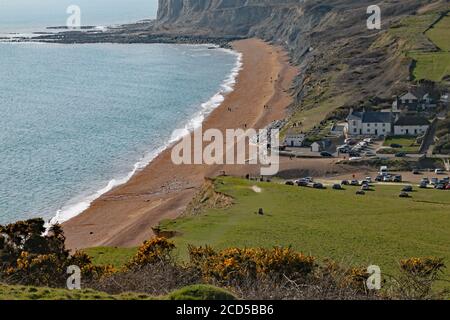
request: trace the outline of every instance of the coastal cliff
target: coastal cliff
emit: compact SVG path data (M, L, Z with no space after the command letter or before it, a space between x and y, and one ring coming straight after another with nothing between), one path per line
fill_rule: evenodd
M447 1L434 1L412 0L392 1L384 0L377 3L381 8L382 20L382 30L368 30L367 25L367 7L374 4L371 0L287 0L279 1L257 0L159 0L158 18L155 26L157 30L178 34L192 34L245 37L257 37L275 44L281 45L289 51L292 62L300 67L301 73L294 86L293 91L295 102L291 109L300 116L292 116L294 122L310 121L301 115L312 109L322 107L322 118L332 117L341 110L367 102L368 97L378 100L390 99L392 95L404 89L408 78L410 61L402 53L402 42L390 36L388 29L403 18L431 8L448 5Z

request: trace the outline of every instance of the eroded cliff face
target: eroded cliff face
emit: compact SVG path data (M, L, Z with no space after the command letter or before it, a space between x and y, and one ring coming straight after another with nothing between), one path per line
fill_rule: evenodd
M271 42L282 45L289 50L294 63L300 66L301 73L293 89L296 100L295 111L316 107L322 104L334 104L332 110L337 107L353 105L372 97L390 98L394 91L399 90L409 76L408 63L399 52L399 43L386 37L387 28L407 15L415 14L420 8L441 0L379 0L376 4L380 6L382 15L382 30L367 30L367 7L374 4L374 0L283 0L279 1L257 0L160 0L156 25L158 29L177 33L228 36L258 37Z

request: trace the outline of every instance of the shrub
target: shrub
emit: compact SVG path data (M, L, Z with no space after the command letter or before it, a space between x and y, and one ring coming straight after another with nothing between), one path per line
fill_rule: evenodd
M216 252L208 247L191 247L189 249L190 262L192 266L199 269L207 280L219 281L219 283L240 282L261 277L270 277L274 278L291 277L299 278L308 276L314 270L315 266L314 258L294 251L290 248L280 248L266 249L262 248L248 249L231 248Z
M138 268L150 264L155 264L161 262L167 262L172 260L171 253L175 249L175 245L171 242L164 238L155 238L145 242L139 249L137 253L133 259L127 264L127 268L131 269L134 268Z

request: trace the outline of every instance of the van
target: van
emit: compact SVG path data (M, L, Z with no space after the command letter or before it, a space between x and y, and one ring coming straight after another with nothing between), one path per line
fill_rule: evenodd
M380 169L379 174L382 175L387 175L388 173L388 167L386 166L382 166Z

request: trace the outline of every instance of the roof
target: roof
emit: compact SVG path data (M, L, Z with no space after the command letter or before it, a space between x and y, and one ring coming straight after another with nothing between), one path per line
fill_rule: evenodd
M347 118L347 121L352 120L358 120L362 119L362 114L364 113L360 112L351 112Z
M409 92L405 94L400 97L403 100L418 100L418 97L413 94L414 93Z
M392 114L389 112L365 112L363 113L362 122L365 123L391 123L392 119Z
M430 123L426 118L414 116L406 116L399 118L395 123L395 125L400 126L421 126L430 125Z

